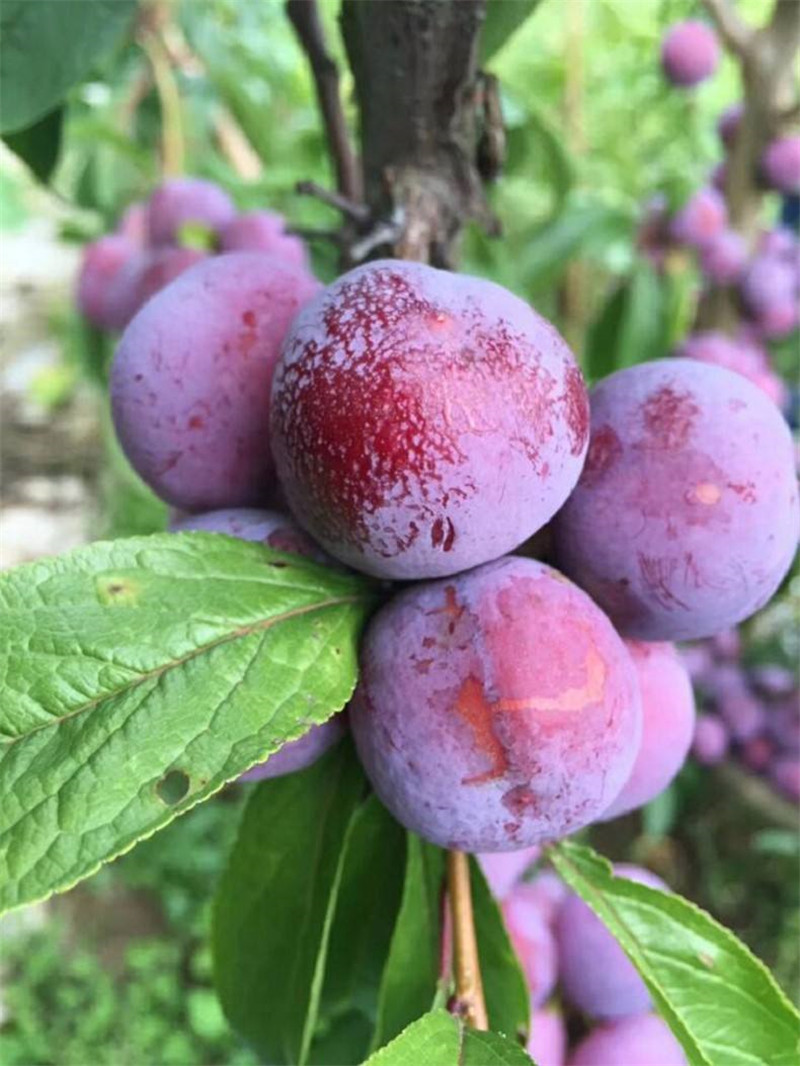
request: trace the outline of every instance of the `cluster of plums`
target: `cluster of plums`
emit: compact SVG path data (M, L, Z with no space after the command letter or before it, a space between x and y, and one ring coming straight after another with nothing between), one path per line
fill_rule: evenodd
M528 982L531 999L531 1033L527 1049L538 1066L626 1066L646 1063L661 1066L685 1066L687 1059L666 1024L652 1012L652 1002L646 986L616 941L590 909L550 870L538 870L528 881L523 878L540 856L537 848L478 856L484 872L501 907L506 927ZM636 866L618 865L614 874L664 891L668 887L650 871Z
M697 719L692 748L695 759L705 765L716 765L729 757L750 772L764 778L783 796L796 803L800 800L800 691L796 675L784 666L773 663L746 664L743 660L740 635L734 629L684 650L684 660L691 675L703 712Z
M705 637L733 625L766 604L791 564L800 522L791 436L776 406L744 377L699 361L670 358L624 370L600 382L589 395L575 360L557 330L520 299L494 283L405 262L377 261L355 269L324 288L301 262L278 253L235 251L203 259L146 302L124 330L111 371L111 407L119 440L134 468L160 497L184 513L172 528L227 533L382 578L388 596L362 640L360 682L345 716L367 773L380 797L402 823L439 845L477 852L519 849L557 838L645 803L669 783L686 756L693 734L694 707L688 675L669 641ZM272 756L256 775L282 773L308 764L346 728L340 715ZM536 558L531 539L548 524L557 570ZM195 219L174 194L169 201L183 226Z

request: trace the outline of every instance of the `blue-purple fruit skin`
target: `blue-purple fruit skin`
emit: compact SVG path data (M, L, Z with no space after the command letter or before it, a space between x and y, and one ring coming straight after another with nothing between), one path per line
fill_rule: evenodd
M541 849L535 846L517 851L484 853L476 856L493 895L498 899L503 899L522 878L527 869L535 863L541 854Z
M350 566L387 579L420 579L460 572L512 551L542 527L563 503L578 477L585 453L588 412L586 388L570 350L554 328L521 300L495 283L410 262L376 261L345 274L304 307L292 325L276 371L272 407L272 443L280 481L295 517L326 550Z
M259 542L272 549L302 556L325 563L326 557L308 536L285 514L257 509L241 508L220 510L191 516L171 524L170 530L175 533L196 531L226 534L246 541ZM244 781L257 781L282 776L305 768L315 762L346 732L345 716L341 712L322 724L314 725L302 736L285 744L265 761L253 767L239 777Z
M308 273L260 253L234 253L205 260L189 270L147 302L127 327L118 346L111 373L112 414L119 441L133 467L158 496L174 506L189 511L261 504L275 480L269 441L269 400L272 378L281 343L296 312L320 287Z
M531 1005L535 1008L541 1007L550 996L556 985L558 974L558 949L547 914L540 906L538 896L526 882L514 886L502 902L502 911L505 925L516 954L524 972L530 993Z
M625 641L638 676L642 706L642 737L638 753L629 779L604 815L603 821L614 818L644 805L664 791L684 764L693 739L695 722L694 696L689 675L674 646L668 643L649 643Z
M149 242L153 245L163 245L179 242L183 226L200 225L217 232L235 216L235 208L228 194L213 182L194 178L168 179L154 191L147 205L147 225Z
M654 641L698 638L716 633L750 616L770 599L789 568L797 547L800 517L791 433L777 408L762 391L738 374L693 360L669 358L621 370L600 382L591 393L592 425L590 449L579 483L553 524L559 567L590 594L625 636Z
M284 218L277 213L265 211L253 211L236 216L222 230L220 236L220 248L221 252L257 251L273 255L306 270L309 266L308 255L305 245L301 239L286 232L286 223Z
M563 1016L557 1006L549 1006L531 1012L531 1032L527 1045L527 1052L538 1066L563 1066L567 1048L567 1032Z
M698 718L695 729L692 748L692 753L697 761L702 765L711 766L717 765L724 761L728 753L730 742L730 736L724 722L717 715L705 714Z
M697 20L688 20L671 26L662 43L661 55L662 67L667 78L672 84L682 88L694 87L709 78L715 71L719 62L720 52L718 41L712 29L704 23Z
M648 1011L651 1002L650 995L643 981L621 947L599 919L577 895L570 893L562 904L556 919L555 929L559 950L561 985L564 995L573 1006L596 1019L616 1019ZM636 866L621 864L614 867L614 874L650 887L665 890L665 884L648 870Z
M688 1062L680 1045L663 1020L654 1014L647 1013L597 1027L577 1046L568 1060L568 1066L688 1066Z
M435 844L471 852L515 850L562 837L594 820L609 806L629 775L639 743L641 721L638 688L630 657L607 618L583 593L555 571L532 559L508 557L449 579L414 586L401 593L374 617L362 645L360 681L351 705L351 727L364 768L380 798L401 823Z

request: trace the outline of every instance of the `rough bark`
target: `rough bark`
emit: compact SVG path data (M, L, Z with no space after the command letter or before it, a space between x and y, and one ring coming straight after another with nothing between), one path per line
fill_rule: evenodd
M343 0L342 30L352 71L360 116L364 195L375 228L356 251L362 255L377 252L449 267L454 265L460 235L467 221L476 220L491 230L497 228L486 202L478 161L483 125L483 84L478 71L478 38L485 12L485 0Z

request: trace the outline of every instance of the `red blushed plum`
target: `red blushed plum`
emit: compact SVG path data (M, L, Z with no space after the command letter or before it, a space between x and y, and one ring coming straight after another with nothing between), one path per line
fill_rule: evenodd
M567 1032L562 1014L555 1006L540 1010L535 1010L531 1017L531 1033L527 1046L528 1052L538 1066L563 1066L567 1048Z
M608 620L587 596L556 572L536 560L508 557L448 580L417 585L401 593L374 617L362 646L360 682L351 707L351 726L363 764L378 795L401 823L436 844L471 852L516 850L563 837L597 818L616 796L630 773L640 739L641 717L637 682L630 657Z
M258 251L273 255L304 269L308 268L308 256L305 245L300 238L286 233L285 228L285 220L280 214L264 211L255 211L237 216L224 227L220 235L220 248L222 252L247 251Z
M148 236L151 244L160 245L178 242L183 226L200 225L217 232L235 216L235 208L229 196L219 187L210 181L187 178L167 180L152 194L147 207Z
M777 408L763 392L740 375L689 359L669 358L621 370L602 381L592 392L592 441L580 482L554 523L557 554L562 570L590 594L624 635L645 640L691 639L711 635L750 616L770 599L788 569L796 549L800 519L791 433Z
M443 576L486 562L512 550L544 525L568 496L583 464L587 431L587 400L583 379L566 344L552 326L511 293L490 282L407 262L377 261L346 274L305 307L292 324L276 373L272 406L273 450L282 486L295 516L330 553L353 567L381 577L402 579Z
M574 1007L597 1019L615 1019L644 1012L650 1008L650 995L641 977L612 935L584 902L575 893L569 893L556 918L555 930L559 951L562 991ZM664 883L650 871L634 866L621 864L614 867L615 875L657 889L666 890Z
M504 922L513 946L524 971L531 995L531 1005L535 1008L542 1006L554 990L558 974L558 950L553 933L545 915L539 907L538 897L530 892L528 884L517 884L502 902Z
M115 329L122 331L149 299L190 268L206 258L206 253L196 249L177 247L164 247L140 252L128 262L115 278L109 297L109 312Z
M777 140L768 145L762 157L761 168L764 178L770 187L786 194L797 193L800 189L800 136L789 136Z
M652 1014L644 1014L607 1025L597 1027L576 1047L568 1061L568 1066L688 1066L688 1062L680 1045L663 1020Z
M675 648L670 644L626 641L639 681L642 710L642 740L630 778L604 815L604 820L614 818L644 805L664 790L677 774L687 757L694 733L695 719L694 697L690 677Z
M173 506L189 511L257 504L264 499L275 477L269 446L269 397L275 363L289 323L299 308L320 286L310 275L272 257L257 253L232 253L199 263L146 303L127 328L118 346L111 373L112 412L118 437L131 464L156 493Z
M147 204L143 202L134 202L125 209L117 224L116 233L126 237L139 248L144 246L148 238L148 217Z
M509 892L522 878L527 869L537 861L542 851L538 846L517 851L486 853L477 856L483 873L494 896L499 899L504 898Z
M719 61L720 51L716 36L709 26L699 21L688 20L672 26L663 40L661 53L662 67L667 78L673 85L680 87L693 87L704 81L714 73Z
M738 281L744 271L749 255L748 243L741 234L731 230L722 230L701 247L700 254L700 265L704 276L717 285L730 285Z
M226 534L246 541L259 542L272 549L302 556L324 563L328 559L296 524L284 514L264 510L241 508L216 511L187 517L171 524L170 531L176 533L193 531ZM314 725L302 736L285 744L265 761L251 768L239 778L244 781L257 781L285 775L303 769L316 761L346 732L346 717L340 713L320 725Z
M139 253L136 246L125 236L113 233L89 244L84 248L82 262L77 282L76 303L80 312L91 324L101 329L116 329L116 321L113 309L113 291L116 280L125 272L127 265L137 258Z
M794 264L784 257L762 254L752 260L743 277L741 287L742 300L747 310L753 318L757 328L767 339L780 337L791 331L797 323L798 311L797 274Z
M760 388L780 408L786 403L786 388L782 379L772 368L766 350L759 344L745 336L731 337L716 331L708 331L689 335L676 353L683 357L722 367L742 375Z

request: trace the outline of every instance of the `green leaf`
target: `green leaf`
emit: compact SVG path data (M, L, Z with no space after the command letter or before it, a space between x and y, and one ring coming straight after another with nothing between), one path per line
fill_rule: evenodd
M311 1050L310 1061L325 1064L359 1063L369 1051L378 1003L380 981L390 947L400 905L406 859L405 831L372 794L355 814L347 836L342 875L331 933L319 1012L322 1021Z
M58 107L33 124L15 132L5 134L2 138L10 150L26 164L38 180L46 184L57 165L61 144L63 117L63 108Z
M630 219L622 212L599 203L568 203L564 210L553 220L540 227L521 256L520 269L530 285L539 288L550 286L563 272L570 260L599 240L604 240L628 227Z
M445 852L409 833L407 839L407 855L402 900L389 954L381 981L377 1018L372 1047L376 1048L395 1037L416 1018L429 1009L434 1001L439 973L440 961L442 893L445 870Z
M610 865L590 849L565 840L547 851L561 877L591 908L615 936L647 984L656 1007L682 1045L692 1066L792 1066L797 1063L800 1018L764 965L736 937L699 908L680 897L612 876Z
M260 783L248 803L233 852L215 898L212 935L216 988L229 1022L252 1043L267 1062L303 1063L316 1020L326 952L351 820L365 790L365 781L349 741L343 741L307 770Z
M489 1021L492 1030L502 1033L512 1039L527 1040L530 1023L530 994L526 980L505 928L500 908L493 896L477 860L472 855L470 862L472 900L480 964Z
M485 17L480 39L480 64L485 65L488 61L522 25L538 5L539 0L488 0Z
M253 544L216 534L161 534L100 543L0 575L0 675L5 683L0 718L0 773L4 787L0 832L0 908L13 907L67 888L217 790L227 781L344 706L356 682L357 637L369 604L368 583Z
M663 287L652 266L645 261L638 261L631 274L609 298L600 315L589 329L583 363L590 381L595 381L618 369L631 366L666 354L666 312Z
M118 42L130 23L136 9L136 0L4 0L0 10L0 132L16 131L29 126L53 109L73 86L87 78L96 65Z
M532 1060L520 1046L493 1032L479 1032L466 1028L460 1020L443 1010L430 1012L413 1023L390 1043L373 1054L367 1061L366 1066L465 1066L531 1066Z

